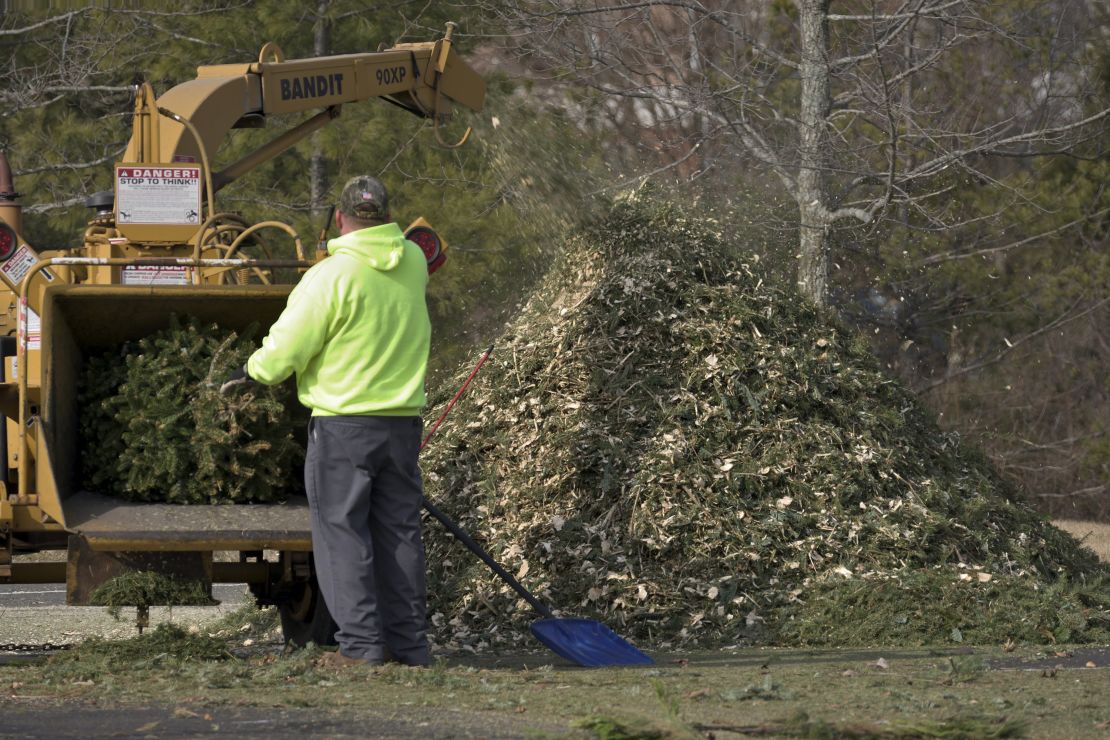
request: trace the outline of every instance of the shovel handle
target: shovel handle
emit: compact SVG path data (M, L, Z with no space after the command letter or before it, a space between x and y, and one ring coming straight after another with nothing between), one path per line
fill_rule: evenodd
M475 555L480 559L499 577L515 590L518 595L529 603L539 614L548 619L554 619L554 615L548 607L531 593L498 563L455 522L433 504L425 498L423 502L424 508L446 528Z
M422 451L459 399L467 389L473 379L492 353L494 348L494 344L490 344L462 385L451 400L447 404L445 409L439 417L434 423L422 442L418 451Z

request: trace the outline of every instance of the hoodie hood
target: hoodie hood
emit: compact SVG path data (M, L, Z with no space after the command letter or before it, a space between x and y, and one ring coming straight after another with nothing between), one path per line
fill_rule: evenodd
M352 232L330 240L327 247L329 254L350 256L380 271L390 271L397 267L404 253L406 240L399 226L395 222Z

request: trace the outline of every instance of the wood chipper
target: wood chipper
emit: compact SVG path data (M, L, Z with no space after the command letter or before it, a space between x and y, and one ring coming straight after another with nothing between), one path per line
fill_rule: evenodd
M6 462L0 472L0 583L66 583L68 604L87 604L94 588L127 571L146 570L203 582L247 583L260 602L278 605L287 639L298 644L327 637L330 619L314 587L307 501L295 498L281 504L188 505L133 503L87 490L79 475L77 383L87 357L167 327L175 313L238 331L254 322L265 328L278 317L299 274L327 254L322 248L306 251L293 227L276 220L252 224L235 214L217 210L218 191L336 118L343 104L378 97L433 122L437 139L454 105L477 111L484 105L485 83L452 48L452 23L443 38L433 42L400 44L377 52L288 60L274 43L264 45L256 62L198 67L197 77L156 97L149 83L136 86L132 138L115 170L114 189L92 196L86 204L95 209L80 247L63 251L33 247L23 236L19 205L6 161L0 156L0 291L0 358L2 362L0 446ZM269 114L320 111L238 160L218 167L212 157L231 129L264 126ZM246 258L242 249L263 230L283 231L294 244L294 259ZM422 219L408 231L435 267L442 261L444 244ZM58 551L55 561L25 562L13 554ZM214 553L238 553L238 557L213 558Z

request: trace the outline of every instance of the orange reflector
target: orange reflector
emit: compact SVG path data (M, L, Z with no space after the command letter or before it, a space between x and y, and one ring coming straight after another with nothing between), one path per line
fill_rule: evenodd
M409 229L405 234L405 238L415 243L421 248L427 261L429 274L433 273L446 261L446 255L442 248L442 242L434 230L426 226L416 226Z
M6 261L13 255L17 248L18 244L18 238L14 230L6 223L0 221L0 262Z

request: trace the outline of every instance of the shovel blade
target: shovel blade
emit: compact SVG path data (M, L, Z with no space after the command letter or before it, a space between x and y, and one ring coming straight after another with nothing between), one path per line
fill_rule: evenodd
M654 664L653 659L637 649L604 625L596 621L578 618L539 619L531 624L531 632L544 645L563 658L584 667L593 667Z

